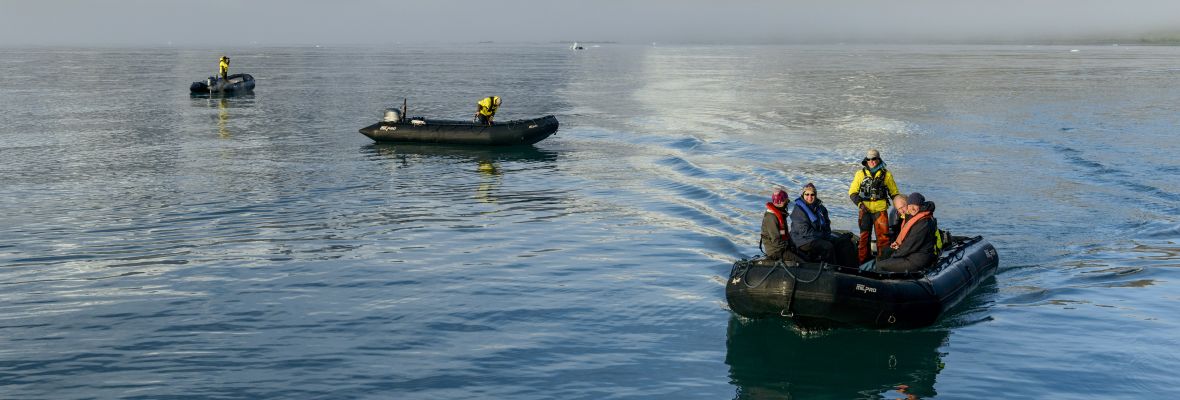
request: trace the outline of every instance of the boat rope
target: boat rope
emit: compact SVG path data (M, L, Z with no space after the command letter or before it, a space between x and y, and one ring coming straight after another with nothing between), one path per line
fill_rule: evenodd
M784 270L789 275L798 283L811 283L816 281L821 276L823 271L828 268L828 263L821 262L820 266L817 270L815 276L808 280L802 280L797 277L780 261L777 264L782 266Z
M829 266L827 263L821 263L814 276L806 280L799 279L782 260L777 260L755 284L749 278L751 270L746 266L742 273L744 278L744 284L749 288L753 288L761 286L768 279L775 269L780 268L797 283L811 283L816 281ZM746 265L754 263L749 260Z

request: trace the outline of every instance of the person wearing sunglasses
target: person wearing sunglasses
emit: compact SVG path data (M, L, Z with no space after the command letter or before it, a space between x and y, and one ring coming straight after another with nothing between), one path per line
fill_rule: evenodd
M828 262L846 266L855 267L855 249L853 248L850 234L835 235L832 231L828 210L818 196L817 190L814 184L809 182L803 187L801 196L794 201L794 206L790 216L791 220L790 234L800 256L809 261L816 262Z
M858 263L863 263L870 259L870 238L875 230L877 249L880 251L890 245L887 216L888 200L894 195L899 193L893 176L881 158L878 150L871 148L861 162L862 168L856 174L850 186L848 194L850 199L859 209L858 225L860 233L857 251Z
M813 183L808 182L802 190L800 197L794 201L794 207L791 213L791 225L790 234L799 251L800 255L809 261L828 261L834 245L827 240L831 233L831 227L827 209L818 197L816 188Z
M789 196L785 189L781 187L775 187L772 191L771 201L766 204L766 211L763 216L759 245L768 260L779 260L797 262L804 261L794 253L795 247L791 240L791 236L788 230L787 217L787 204Z

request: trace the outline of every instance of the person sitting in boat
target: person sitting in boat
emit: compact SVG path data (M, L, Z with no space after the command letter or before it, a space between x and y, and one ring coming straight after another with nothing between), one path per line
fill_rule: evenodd
M901 210L904 210L906 206L906 195L900 193L893 196L892 202L893 206L888 213L888 237L895 238L905 220L906 214Z
M794 202L794 207L791 213L790 234L798 254L807 261L818 262L827 262L850 267L856 267L856 249L853 244L851 234L845 233L837 235L832 232L828 211L819 198L814 183L808 183L804 187L800 196Z
M798 262L804 262L802 258L795 254L795 248L788 230L787 217L788 219L787 206L789 195L783 187L776 187L772 192L771 201L766 204L766 211L763 217L761 228L760 246L768 259Z
M862 263L870 259L870 239L875 229L878 252L890 244L890 238L887 233L888 227L887 217L888 199L892 196L899 193L892 174L887 170L878 150L870 149L861 163L863 168L858 171L850 185L848 193L851 201L859 208L858 226L860 233L858 244L858 262Z
M808 183L803 187L800 197L794 201L794 207L790 215L791 222L790 227L791 238L801 256L808 261L829 261L834 245L829 240L831 233L830 219L826 208L818 197L816 188L813 183Z
M226 79L228 75L228 70L230 62L230 58L224 55L219 58L219 75L222 80Z
M876 262L871 268L878 271L893 272L912 272L924 270L934 264L937 259L937 250L938 232L937 223L933 215L935 208L934 202L927 202L922 194L915 192L907 196L905 210L906 216L896 239L890 246L892 252L889 256Z
M501 100L499 96L492 96L483 99L477 102L477 109L475 116L478 122L489 125L493 124L494 116L501 104Z

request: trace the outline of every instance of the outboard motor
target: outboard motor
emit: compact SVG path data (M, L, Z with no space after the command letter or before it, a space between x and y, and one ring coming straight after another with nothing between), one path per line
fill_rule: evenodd
M384 115L383 122L401 122L402 118L401 111L397 109L393 108L388 108L384 110Z

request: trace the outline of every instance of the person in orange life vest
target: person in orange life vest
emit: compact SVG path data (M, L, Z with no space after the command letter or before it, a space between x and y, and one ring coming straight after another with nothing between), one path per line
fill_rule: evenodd
M858 262L863 263L870 258L870 238L875 229L878 252L890 244L890 239L887 233L888 227L887 217L888 201L890 197L899 193L892 174L886 169L885 164L880 157L880 153L875 149L870 149L861 163L863 168L858 171L850 185L848 193L850 199L859 209L858 225L860 232L860 237L858 243Z
M906 215L903 211L906 207L906 195L902 194L893 195L892 203L893 207L888 212L888 228L887 232L889 237L895 238L905 220Z
M893 250L889 258L882 259L876 262L874 269L878 271L893 272L911 272L923 270L934 264L937 259L936 252L936 242L937 222L933 215L935 207L934 203L926 201L922 194L915 192L907 196L906 215L905 221L902 225L897 238L890 246Z
M773 190L770 202L766 203L766 210L764 214L761 227L760 246L765 254L767 259L800 262L804 261L794 253L794 249L788 229L787 220L787 203L789 196L785 189L778 187Z

